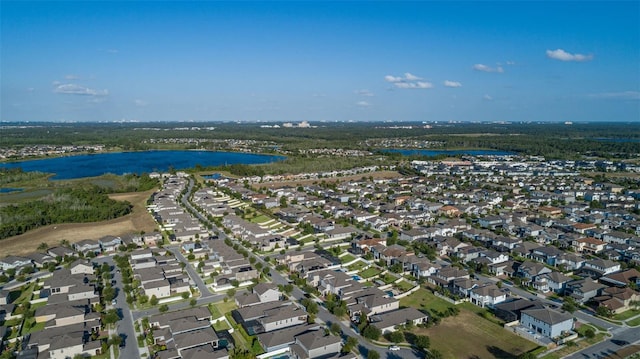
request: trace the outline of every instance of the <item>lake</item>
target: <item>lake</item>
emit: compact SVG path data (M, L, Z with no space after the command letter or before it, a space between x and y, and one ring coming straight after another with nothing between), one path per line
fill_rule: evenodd
M171 167L177 170L192 168L199 164L203 166L216 166L228 164L264 164L284 160L283 156L253 154L230 152L202 151L143 151L141 152L127 152L83 155L31 160L7 163L0 163L0 167L9 168L19 167L26 171L36 171L48 173L55 173L54 179L70 179L99 176L108 173L120 175L130 173L167 172Z
M424 156L432 157L442 155L461 155L484 156L505 156L516 155L516 153L504 151L494 150L432 150L410 149L390 149L383 151L388 152L399 153L405 156L417 155Z

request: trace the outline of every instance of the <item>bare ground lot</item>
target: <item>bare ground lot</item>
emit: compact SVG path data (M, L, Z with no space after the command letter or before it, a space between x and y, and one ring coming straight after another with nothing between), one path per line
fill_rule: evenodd
M37 247L44 242L50 247L59 245L62 240L67 240L72 243L85 239L98 239L106 235L112 235L116 236L139 231L152 232L158 227L145 207L147 200L155 190L143 192L127 193L110 195L110 198L121 201L129 201L134 206L131 214L112 220L99 222L59 224L39 228L18 236L11 237L0 241L0 258L9 255L23 255L37 251Z
M493 358L514 359L523 353L535 349L537 345L508 331L496 324L484 319L472 312L462 309L458 316L445 318L440 324L428 329L418 328L412 331L418 335L428 335L431 340L431 347L441 352L444 358L474 359Z
M276 182L270 182L251 184L255 187L260 188L274 188L284 186L293 186L291 187L302 186L312 184L315 182L318 183L322 181L329 182L334 182L338 181L342 182L357 181L361 180L363 177L367 178L372 177L375 179L391 179L401 177L403 176L395 171L376 171L378 172L365 173L349 176L327 178L323 178L303 180L284 181Z

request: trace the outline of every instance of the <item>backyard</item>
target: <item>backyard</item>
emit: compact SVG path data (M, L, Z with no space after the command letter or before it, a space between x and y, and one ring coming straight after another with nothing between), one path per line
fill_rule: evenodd
M460 312L457 316L444 318L439 324L429 328L417 328L412 331L418 335L426 335L430 337L433 348L441 352L445 358L514 358L537 347L535 343L529 341L507 331L501 326L480 315L487 310L466 303L458 306ZM401 306L444 313L449 309L456 306L435 296L428 289L423 288L399 301Z

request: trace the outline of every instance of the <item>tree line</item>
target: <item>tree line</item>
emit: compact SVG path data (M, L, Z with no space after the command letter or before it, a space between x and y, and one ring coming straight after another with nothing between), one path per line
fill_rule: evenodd
M95 186L84 188L65 188L57 190L52 194L38 200L17 204L13 204L0 208L0 239L22 234L30 230L46 225L64 223L77 223L101 221L117 218L132 212L132 206L128 201L121 202L110 199L102 188Z

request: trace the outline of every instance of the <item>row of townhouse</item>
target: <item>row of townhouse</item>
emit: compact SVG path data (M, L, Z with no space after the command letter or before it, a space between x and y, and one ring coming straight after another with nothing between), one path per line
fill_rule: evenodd
M341 271L333 269L321 269L306 273L306 279L309 284L318 289L322 296L332 294L341 300L346 302L348 314L354 323L360 322L360 317L366 316L370 324L380 329L382 333L395 331L398 325L404 325L408 320L417 325L427 323L428 315L413 308L399 308L399 300L392 297L387 293L375 287L366 287L351 276Z
M289 357L298 359L337 358L355 359L356 355L350 354L345 355L341 353L342 345L342 339L338 336L328 334L317 324L308 322L308 314L289 300L283 300L282 294L274 284L260 283L253 287L251 293L241 293L236 295L235 299L239 308L233 311L232 315L235 321L243 326L246 332L257 337L258 341L267 353L280 352L288 352Z
M149 299L154 296L159 299L168 297L182 293L190 293L191 286L189 277L184 273L182 268L178 263L175 257L165 255L169 253L162 250L154 252L149 249L133 251L128 259L133 270L134 278L139 281L140 285L138 289L142 295L146 295Z
M43 282L43 286L39 293L40 298L44 299L46 304L37 308L34 315L36 324L41 324L44 329L32 333L24 339L23 350L20 355L27 356L65 359L76 355L89 356L101 354L101 340L92 340L92 337L99 336L101 325L101 314L94 310L99 301L99 296L94 283L93 267L88 261L78 260L70 264L68 268L61 268L56 270Z
M155 357L159 359L183 359L198 358L229 359L227 348L228 340L218 335L213 328L211 314L206 307L197 307L188 309L154 315L148 318L151 331L146 335L151 335L155 344L165 349L157 352Z

